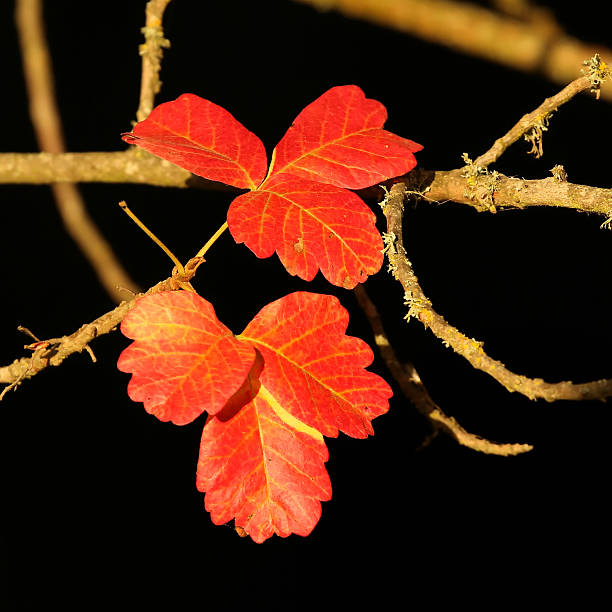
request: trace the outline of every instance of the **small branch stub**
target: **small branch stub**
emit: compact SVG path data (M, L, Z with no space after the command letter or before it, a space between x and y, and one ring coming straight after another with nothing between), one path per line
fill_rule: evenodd
M597 52L592 58L583 62L586 68L580 71L587 76L591 83L591 92L595 94L596 99L599 99L601 85L606 79L610 77L610 70L605 62L601 58Z
M557 164L550 171L554 179L559 182L568 182L568 177L567 173L564 168L563 165Z

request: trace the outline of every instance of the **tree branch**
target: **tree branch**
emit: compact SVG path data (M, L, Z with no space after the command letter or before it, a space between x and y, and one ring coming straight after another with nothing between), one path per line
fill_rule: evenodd
M146 6L146 18L145 25L141 30L145 38L145 43L140 46L139 51L142 58L141 87L139 107L137 111L137 122L143 121L150 113L153 108L155 95L159 92L162 84L159 78L163 49L170 47L170 41L165 38L162 25L164 11L171 0L149 0Z
M483 343L468 337L447 322L433 308L431 303L424 293L408 259L403 243L403 230L402 223L405 188L404 183L398 183L393 186L384 202L383 211L387 220L387 232L384 236L389 267L395 279L399 281L404 289L405 304L410 307L406 318L415 317L447 345L464 358L475 368L489 374L510 392L518 392L531 399L543 399L550 402L558 400L603 400L612 395L612 379L606 379L577 384L569 381L550 383L538 378L531 378L511 372L499 361L493 359L486 354L483 348Z
M233 188L195 176L187 171L144 152L132 150L121 152L101 152L56 154L40 153L12 153L0 154L0 184L52 184L56 182L92 182L138 184L167 187L210 189L237 192ZM532 206L547 206L569 208L585 212L593 212L608 216L612 214L612 190L570 183L551 178L536 180L512 178L496 173L494 186L491 175L477 175L469 189L462 169L447 171L431 171L416 169L401 179L410 192L418 192L426 199L438 202L452 201L482 210L491 210L491 206L521 208Z
M114 152L95 152L55 154L47 153L8 153L0 154L0 184L49 184L65 182L136 183L156 186L185 188L192 187L227 190L233 189L220 184L202 179L181 168L141 150L131 149L126 151Z
M52 65L45 37L42 4L41 0L17 0L16 9L16 21L21 48L25 77L30 105L30 113L35 133L41 150L57 154L65 152L65 146L61 121L55 98ZM71 183L56 183L51 186L58 210L67 231L88 260L108 294L117 302L121 300L120 286L136 292L137 287L114 254L112 249L87 212L84 202L76 186Z
M505 151L509 146L523 136L534 143L536 158L541 156L541 143L535 142L541 139L541 132L546 129L548 119L552 113L579 93L589 90L595 92L599 98L600 86L609 75L608 69L605 63L601 61L599 55L595 54L590 60L583 62L586 67L586 75L571 82L555 95L545 100L538 108L522 117L509 132L497 140L489 150L474 161L474 166L483 169L496 161Z
M612 57L612 48L583 42L565 34L550 12L541 9L537 12L529 11L520 19L469 3L449 0L293 0L324 11L335 10L348 17L360 19L409 34L437 44L522 71L540 73L555 83L564 84L576 77L576 68L585 57L592 57L597 51L604 57ZM612 89L608 88L603 94L604 99L612 100Z
M479 211L496 212L496 208L523 208L539 206L565 208L608 216L612 215L612 189L594 187L571 183L552 176L544 179L530 180L508 177L500 173L485 174L466 178L463 168L450 171L430 171L417 169L401 179L408 193L422 197L428 201L439 202L451 201L470 206Z
M378 310L361 284L354 289L358 302L369 322L373 332L376 345L392 376L396 380L405 396L432 425L436 431L441 430L455 439L458 443L474 450L489 454L506 456L520 454L534 449L530 444L501 444L493 442L468 432L452 417L447 416L433 400L422 382L414 365L410 362L401 363L398 359L385 331Z
M524 208L530 206L546 206L570 208L587 212L595 212L610 217L612 212L612 190L585 186L568 183L564 169L560 166L555 166L552 177L538 180L527 180L507 177L495 171L489 172L487 167L499 159L510 146L523 136L532 143L532 151L538 158L542 153L542 133L546 128L549 115L582 91L590 90L599 93L601 84L610 76L609 69L596 53L591 59L583 62L586 67L584 76L573 81L552 97L548 98L532 112L526 114L503 136L495 141L490 149L473 161L464 153L463 158L466 164L463 168L442 172L434 172L418 169L401 178L406 185L408 191L425 199L438 202L448 200L469 205L480 211L496 212L497 207Z
M9 390L14 389L27 379L31 378L49 366L59 366L69 355L89 349L89 343L97 337L113 331L141 296L160 292L190 288L189 282L195 274L198 267L204 260L202 256L197 255L184 266L183 272L174 269L171 277L159 282L144 293L136 295L131 299L123 302L113 310L82 326L72 334L35 343L32 356L17 359L8 366L0 367L0 382L8 385L0 394L0 401Z

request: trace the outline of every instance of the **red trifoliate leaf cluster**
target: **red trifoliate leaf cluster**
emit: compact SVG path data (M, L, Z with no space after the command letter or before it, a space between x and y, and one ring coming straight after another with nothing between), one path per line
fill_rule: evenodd
M197 489L206 492L205 505L216 525L232 520L258 543L273 535L309 534L322 514L320 502L331 498L331 486L324 464L329 456L322 436L337 436L339 431L361 439L372 433L371 420L387 411L391 389L382 378L364 369L374 359L371 350L362 340L345 335L349 315L334 296L297 292L266 305L237 337L218 320L210 303L194 293L181 291L143 296L122 322L122 333L135 341L121 354L118 364L120 371L133 373L127 391L132 400L143 402L146 410L162 420L185 425L206 411L209 415L203 432L197 471Z
M381 238L375 226L375 216L363 201L348 189L361 189L410 171L416 165L415 154L422 146L382 129L387 117L385 106L375 100L367 99L360 88L350 85L331 88L301 112L273 152L271 164L266 176L267 160L263 143L223 108L192 94L185 94L154 109L148 118L135 126L132 132L123 136L124 140L205 178L251 191L234 199L228 213L228 226L235 240L244 244L259 257L270 257L275 251L290 274L311 281L319 269L330 283L347 288L352 288L380 269L383 259Z

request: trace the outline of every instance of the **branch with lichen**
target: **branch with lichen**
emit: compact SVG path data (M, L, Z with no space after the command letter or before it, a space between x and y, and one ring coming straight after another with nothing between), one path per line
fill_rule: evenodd
M532 112L526 114L503 136L497 140L489 150L477 158L473 163L477 168L486 168L497 160L505 152L507 148L522 137L532 143L532 153L537 157L542 157L542 132L547 130L550 117L558 108L569 101L578 94L587 91L593 92L599 99L602 84L610 74L607 64L596 53L591 59L583 62L585 75L572 81L559 92L546 100Z
M539 158L543 153L542 136L547 129L550 115L578 94L588 90L599 96L601 86L610 75L610 69L597 53L592 58L583 62L585 75L571 82L555 95L548 98L532 112L526 114L504 135L495 141L489 149L473 161L465 152L462 156L464 166L455 170L435 172L419 169L413 171L401 179L409 193L434 202L451 201L471 206L480 211L496 212L497 208L524 208L532 206L562 207L604 215L609 220L612 216L612 189L599 188L569 183L565 169L557 164L551 169L552 177L536 180L528 180L508 177L496 171L489 171L488 167L500 158L507 149L522 137L532 144L532 153Z
M236 191L230 187L198 177L179 167L141 151L131 150L122 152L99 152L54 154L42 153L10 153L0 154L0 184L49 184L66 181L79 182L141 184L165 187L192 188ZM492 210L488 200L493 199L495 207L523 208L537 206L561 207L608 216L612 215L612 190L567 182L561 176L535 180L530 180L508 177L500 173L496 175L495 187L492 192L490 174L475 175L468 190L464 168L448 171L432 171L416 169L402 179L409 191L420 194L424 199L437 202L452 201L482 210Z
M163 49L170 47L170 42L165 38L162 25L164 11L171 0L149 0L146 6L145 26L141 30L146 41L139 47L139 52L142 58L140 102L137 112L137 122L142 121L147 118L153 108L155 95L160 91L162 83L159 76L163 54Z
M359 305L366 316L373 332L376 345L390 373L397 382L405 396L430 423L436 432L441 431L452 437L460 444L474 450L485 453L506 456L515 455L530 451L534 448L530 444L507 443L496 443L466 431L453 417L446 415L430 396L415 367L411 362L400 362L390 342L377 309L361 284L353 289Z
M496 172L467 177L462 169L447 171L430 171L417 169L401 179L408 193L432 202L453 202L469 206L479 211L495 212L498 208L556 207L591 213L595 213L608 217L612 214L612 189L592 187L569 182L561 167L556 165L553 175L544 179L530 180L506 176Z
M449 323L433 309L432 304L423 291L407 255L403 242L403 229L402 224L406 189L404 183L395 183L383 202L383 212L387 220L387 231L384 236L386 253L393 276L403 286L405 303L408 307L407 319L414 317L447 345L464 358L476 369L489 374L510 392L518 392L531 399L543 399L550 402L558 400L603 400L612 396L612 379L605 379L582 383L575 383L568 381L550 383L538 378L532 378L514 373L507 369L502 362L491 358L484 350L483 343L468 337Z
M88 350L90 342L100 336L114 331L128 312L135 306L137 300L142 296L160 292L177 290L186 288L200 264L205 260L199 254L193 258L180 270L175 268L171 276L153 286L145 292L134 296L128 300L124 301L115 308L81 327L71 334L38 342L32 346L33 351L31 356L19 358L8 365L0 368L0 382L7 385L0 394L0 401L8 391L15 389L24 381L31 378L48 367L53 366L59 366L68 356ZM211 241L200 251L204 253Z
M118 152L53 153L0 153L0 184L52 184L61 182L110 183L132 183L158 186L184 188L189 187L224 188L221 184L196 177L187 171L141 150L130 149Z
M612 395L612 378L577 384L569 381L554 383L513 373L501 362L492 358L485 353L482 342L467 337L436 312L421 287L403 245L403 217L404 203L407 193L433 201L450 200L470 205L480 210L494 212L500 206L521 208L535 205L560 206L607 215L603 227L612 219L612 189L587 188L567 182L567 176L562 166L554 166L551 177L537 181L509 178L495 171L489 172L487 167L499 158L507 148L522 136L533 134L534 129L544 126L544 118L579 93L588 89L598 94L600 86L609 75L606 64L596 55L585 63L585 76L575 80L523 118L505 135L496 141L488 151L473 161L467 155L463 155L464 167L448 172L429 173L425 171L414 171L404 180L395 183L382 202L383 211L387 220L387 231L383 236L390 271L403 287L405 303L408 307L407 319L415 317L447 345L464 358L476 369L486 372L511 392L519 392L530 399L561 400L602 400ZM541 140L535 148L541 151Z

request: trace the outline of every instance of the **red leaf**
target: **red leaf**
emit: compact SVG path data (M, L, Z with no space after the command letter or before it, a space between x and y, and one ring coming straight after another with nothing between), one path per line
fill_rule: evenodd
M382 378L363 369L373 361L373 354L369 346L360 339L344 335L348 322L348 313L334 296L302 292L295 292L265 306L238 337L247 341L262 354L265 365L260 380L287 412L300 421L327 436L337 436L339 430L353 437L364 438L373 433L371 420L387 411L392 391Z
M334 186L282 175L268 179L260 189L242 195L234 200L228 212L228 226L236 242L245 244L260 258L268 257L276 251L287 271L306 280L312 280L319 268L330 283L347 288L352 288L380 269L383 259L383 243L375 225L375 215L355 193Z
M379 101L366 98L362 90L354 85L332 87L302 111L276 147L269 176L282 173L352 189L364 188L410 171L417 164L413 153L422 149L421 145L381 129L387 118L386 109Z
M237 338L217 319L211 304L194 293L182 291L160 293L143 297L121 322L121 333L136 341L122 352L118 362L118 369L133 374L128 387L128 395L132 400L143 402L146 410L160 419L180 425L191 422L205 410L212 414L221 410L227 401L242 384L255 359L255 350Z
M321 502L331 498L331 484L324 465L328 458L328 452L322 438L295 430L280 419L266 398L270 395L264 392L256 379L249 379L249 384L258 390L252 392L251 401L238 410L231 405L207 421L202 435L196 482L198 490L206 492L205 506L215 524L222 524L234 519L236 525L258 542L262 542L274 534L286 537L292 533L305 536L311 532L321 516Z
M238 122L228 111L209 101L192 94L184 94L175 100L157 106L145 120L135 125L132 132L121 135L124 141L138 146L195 174L205 178L241 188L254 189L265 178L267 163L265 149L260 139Z

